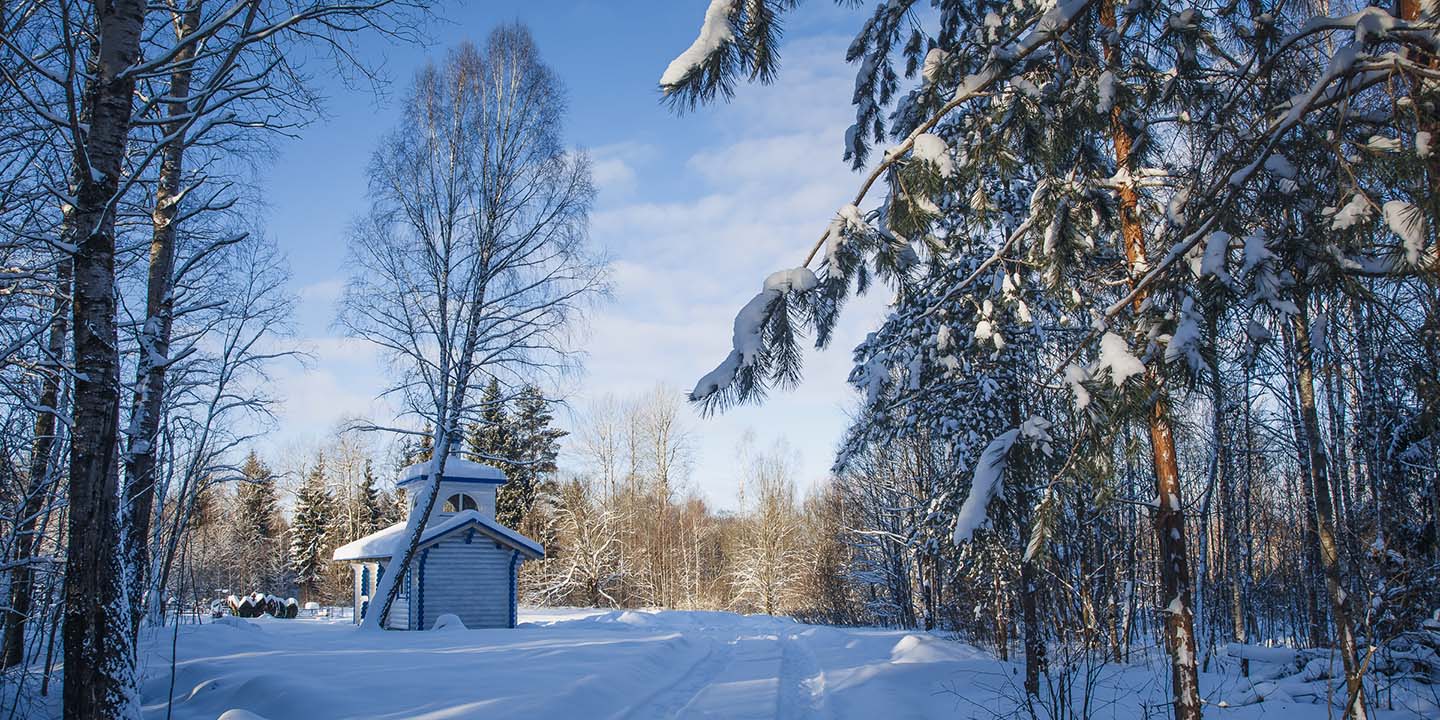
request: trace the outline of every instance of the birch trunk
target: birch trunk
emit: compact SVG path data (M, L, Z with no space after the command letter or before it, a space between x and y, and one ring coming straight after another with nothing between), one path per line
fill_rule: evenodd
M168 93L175 100L167 104L170 121L163 127L166 140L162 153L152 220L152 230L147 281L146 319L141 333L139 357L125 460L125 551L130 574L128 578L133 632L138 632L147 604L157 601L149 595L151 562L150 539L156 480L156 452L173 322L173 281L177 220L182 196L184 150L187 142L184 134L196 44L191 43L178 53ZM201 0L196 0L177 20L177 39L183 39L194 33L200 21Z
M147 4L142 0L116 0L94 6L98 28L84 93L82 115L89 123L74 151L72 172L76 198L67 223L76 249L74 259L73 329L75 374L70 469L65 614L63 626L64 672L63 696L64 718L78 720L138 717L137 692L118 523L118 480L119 364L116 319L114 210L130 128L135 79L123 73L137 61Z
M1315 457L1309 447L1312 438L1306 432L1299 395L1298 338L1293 337L1293 329L1283 334L1284 350L1291 361L1286 364L1287 379L1290 392L1290 420L1296 446L1298 467L1306 480L1299 485L1305 508L1303 525L1306 556L1300 572L1305 578L1305 619L1310 647L1321 647L1325 645L1324 628L1326 617L1316 587L1318 578L1314 575L1322 564L1319 547L1315 490L1311 465ZM1308 348L1308 334L1305 340Z

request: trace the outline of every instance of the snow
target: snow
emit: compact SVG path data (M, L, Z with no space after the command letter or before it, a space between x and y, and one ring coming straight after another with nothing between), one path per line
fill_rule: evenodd
M1125 339L1114 333L1108 332L1102 336L1100 343L1100 356L1094 372L1109 369L1111 380L1114 386L1119 387L1130 377L1145 372L1145 367L1141 361L1131 353Z
M762 347L762 328L767 315L767 308L782 295L779 290L765 289L750 300L737 314L733 323L732 340L732 351L722 363L698 381L691 393L691 400L702 399L722 390L731 384L740 370L754 364Z
M865 220L863 214L856 205L850 204L841 208L828 227L822 242L825 248L827 260L834 258L844 243L846 234L866 232L873 229Z
M1183 598L1178 594L1173 597L1164 611L1169 614L1182 614L1185 609L1185 604Z
M890 719L1020 717L1018 677L1023 677L1023 659L1001 662L990 653L940 634L914 630L815 626L763 615L745 616L725 612L522 608L516 629L456 629L443 632L359 632L345 620L257 618L249 631L212 622L179 627L171 682L172 627L145 630L139 647L141 720L313 720L319 718L384 720L622 718L774 718L794 720L884 717ZM1209 720L1321 720L1327 717L1327 690L1343 697L1342 680L1283 678L1257 667L1253 681L1237 677L1234 656L1294 667L1294 651L1230 645L1200 677ZM1096 717L1136 720L1167 703L1168 683L1155 681L1166 671L1164 655L1136 653L1136 664L1104 666L1089 700L1106 710ZM1434 703L1396 692L1397 706L1407 701L1415 710L1383 710L1383 720L1412 720L1433 715ZM59 718L58 692L43 707L21 708L21 718Z
M1269 172L1279 177L1292 180L1297 177L1297 171L1293 164L1285 157L1277 153L1272 155L1267 158L1264 164L1264 168Z
M915 158L933 164L942 177L950 177L954 171L954 165L949 146L943 139L936 135L928 133L921 133L915 137L912 146L912 153Z
M1071 364L1066 367L1064 374L1064 379L1074 395L1074 405L1077 410L1083 410L1090 404L1091 396L1084 383L1091 380L1091 375L1086 369L1078 365Z
M458 455L452 454L445 463L445 478L457 478L491 480L503 482L507 479L502 469L493 466L468 460ZM431 467L431 460L406 466L401 472L396 484L404 484L421 478L428 477Z
M1417 155L1422 158L1428 158L1431 154L1433 147L1433 143L1432 134L1427 131L1418 131L1415 135L1415 145Z
M814 288L817 284L817 279L813 272L803 267L774 272L766 278L764 285L765 291L791 292L803 292Z
M1262 230L1245 237L1243 248L1243 256L1242 273L1247 274L1259 267L1266 261L1274 257L1273 253L1268 248L1268 237Z
M725 44L734 41L734 37L729 20L739 0L712 0L706 11L699 34L691 46L669 64L660 79L660 84L668 90L679 83L696 67L704 62L706 58Z
M951 345L952 331L948 325L941 325L937 328L935 342L937 351L944 352L949 349Z
M266 718L244 710L238 709L233 709L225 712L218 716L217 720L266 720Z
M1401 148L1401 141L1397 138L1392 138L1380 135L1372 135L1368 140L1365 147L1373 152L1382 153L1391 153L1398 152Z
M450 613L445 613L437 617L432 627L433 630L444 631L458 631L468 629L457 615Z
M1201 314L1196 310L1193 296L1186 296L1183 302L1179 320L1166 348L1164 357L1166 364L1184 358L1191 369L1198 371L1207 367L1200 352L1202 340L1203 340L1200 326Z
M1227 655L1234 658L1274 664L1292 665L1296 662L1297 652L1294 648L1274 647L1269 647L1231 643L1225 646L1224 650Z
M1047 457L1052 453L1051 443L1053 439L1048 431L1053 426L1048 420L1037 415L1032 415L1022 423L1019 429L1022 437L1032 444L1038 446Z
M1100 76L1098 82L1098 106L1097 108L1100 113L1108 113L1112 110L1115 100L1117 84L1116 78L1112 71L1106 70Z
M1222 231L1215 231L1208 236L1198 272L1199 277L1208 277L1212 276L1227 280L1228 276L1225 273L1225 265L1232 236Z
M1331 225L1331 230L1343 230L1355 226L1368 220L1372 213L1372 208L1367 198L1361 193L1354 193L1346 205L1333 213ZM1332 209L1327 208L1327 213Z
M1193 30L1198 27L1198 12L1194 9L1187 9L1173 14L1166 20L1170 30L1178 32L1184 32Z
M440 522L428 525L419 540L422 545L447 533L471 523L477 523L506 540L518 549L527 550L538 557L544 557L543 548L534 541L501 524L477 510L465 510L456 513ZM337 548L331 558L336 561L349 561L366 559L389 558L401 550L405 538L406 522L401 522Z
M1003 433L992 440L982 452L973 474L970 490L957 515L953 541L957 544L970 541L975 531L988 521L988 508L990 501L1002 491L1001 481L1007 464L1008 453L1022 433L1018 428Z
M1410 203L1400 200L1392 200L1385 203L1381 211L1389 229L1401 238L1406 260L1411 266L1420 264L1425 242L1425 234L1420 211Z
M761 291L744 306L735 317L732 335L732 351L722 363L698 381L690 396L692 400L702 399L722 390L731 384L740 370L754 364L762 348L762 330L768 316L767 309L786 292L804 292L812 289L819 283L813 272L803 266L771 273L765 280Z
M1397 18L1379 7L1370 7L1341 19L1342 23L1353 25L1355 42L1362 46L1383 40L1386 35L1395 28ZM1321 16L1317 16L1314 21L1329 20Z
M937 81L945 63L949 56L949 53L942 49L937 47L929 50L924 59L922 67L922 78L927 85L935 83Z

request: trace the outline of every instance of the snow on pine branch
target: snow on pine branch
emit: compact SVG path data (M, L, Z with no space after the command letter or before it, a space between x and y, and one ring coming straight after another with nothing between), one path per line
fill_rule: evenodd
M1106 332L1100 339L1100 354L1096 366L1091 374L1097 374L1101 371L1108 370L1114 387L1120 387L1128 377L1145 373L1145 366L1130 350L1124 338L1114 333Z
M974 470L970 490L957 515L953 542L958 544L972 540L975 531L988 523L988 508L992 500L1003 493L1003 476L1008 466L1010 453L1017 442L1022 439L1037 446L1048 456L1051 451L1049 430L1051 423L1041 417L1033 415L1018 427L1001 434L992 440L982 452Z
M1405 261L1412 266L1421 265L1424 253L1426 236L1424 224L1424 213L1420 209L1408 202L1401 200L1392 200L1385 203L1382 209L1382 214L1389 229L1401 239Z
M690 401L713 405L743 399L759 389L755 373L772 370L770 360L775 351L785 348L767 348L767 328L779 331L768 334L775 343L784 344L792 338L784 337L789 327L773 328L778 320L784 320L786 313L785 298L788 293L803 293L816 287L818 281L812 270L802 267L774 272L767 277L761 291L742 307L733 323L732 350L722 363L699 380L690 394Z
M826 230L822 238L821 243L826 250L825 257L827 263L833 266L836 262L837 255L845 243L845 239L848 234L871 232L875 229L866 221L862 213L856 205L851 204L841 208Z
M659 83L665 99L677 108L694 107L712 100L718 95L733 96L735 82L742 77L765 84L774 81L779 61L778 45L781 34L781 15L795 8L800 0L710 0L697 38L665 68Z
M735 38L730 25L730 17L735 11L738 0L712 0L706 12L699 34L694 42L668 65L659 82L667 94L673 91L694 72L728 44L734 42Z

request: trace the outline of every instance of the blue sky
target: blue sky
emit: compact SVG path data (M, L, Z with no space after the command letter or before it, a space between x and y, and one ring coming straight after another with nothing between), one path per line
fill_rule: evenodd
M494 24L519 20L530 27L545 60L565 83L568 97L567 141L591 153L599 193L591 224L592 241L613 259L614 296L591 315L584 374L558 390L576 410L606 392L624 397L664 383L681 392L728 353L733 313L757 291L768 272L796 265L838 207L848 202L859 182L840 159L853 75L842 56L857 22L853 12L824 2L807 3L788 20L780 82L770 87L744 86L734 101L678 116L660 104L656 81L670 60L691 43L708 0L626 2L611 0L450 2L429 47L376 47L369 60L382 63L393 83L387 99L322 78L328 118L278 146L276 160L261 173L268 206L265 225L291 260L294 291L300 299L297 333L314 358L308 366L278 368L275 391L286 402L269 449L275 454L320 442L343 418L360 414L388 420L388 409L373 400L386 384L378 356L363 341L342 337L332 327L334 302L345 279L345 229L365 206L365 168L376 140L396 122L398 102L415 70L462 40L482 43ZM709 501L721 507L734 507L736 443L749 428L763 446L782 435L798 450L802 488L824 477L852 398L844 383L850 350L878 316L881 297L861 304L844 319L832 349L811 355L802 388L772 395L763 406L740 408L709 419L688 412L694 456L693 481Z

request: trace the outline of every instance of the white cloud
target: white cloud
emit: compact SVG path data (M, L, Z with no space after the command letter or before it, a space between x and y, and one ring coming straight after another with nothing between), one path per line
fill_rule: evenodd
M592 180L599 192L623 194L632 189L635 183L635 171L623 160L616 158L592 160L591 171Z
M600 146L586 150L590 158L592 181L603 199L613 201L630 196L636 186L638 168L658 156L658 150L653 145L634 141L628 141Z
M395 415L394 406L376 396L388 385L376 347L367 341L339 336L319 336L299 339L293 345L310 355L306 362L284 362L271 368L270 392L283 402L277 413L277 420L286 433L268 438L272 453L298 440L313 442L335 431L344 421L354 418L367 418L383 422L389 422Z

